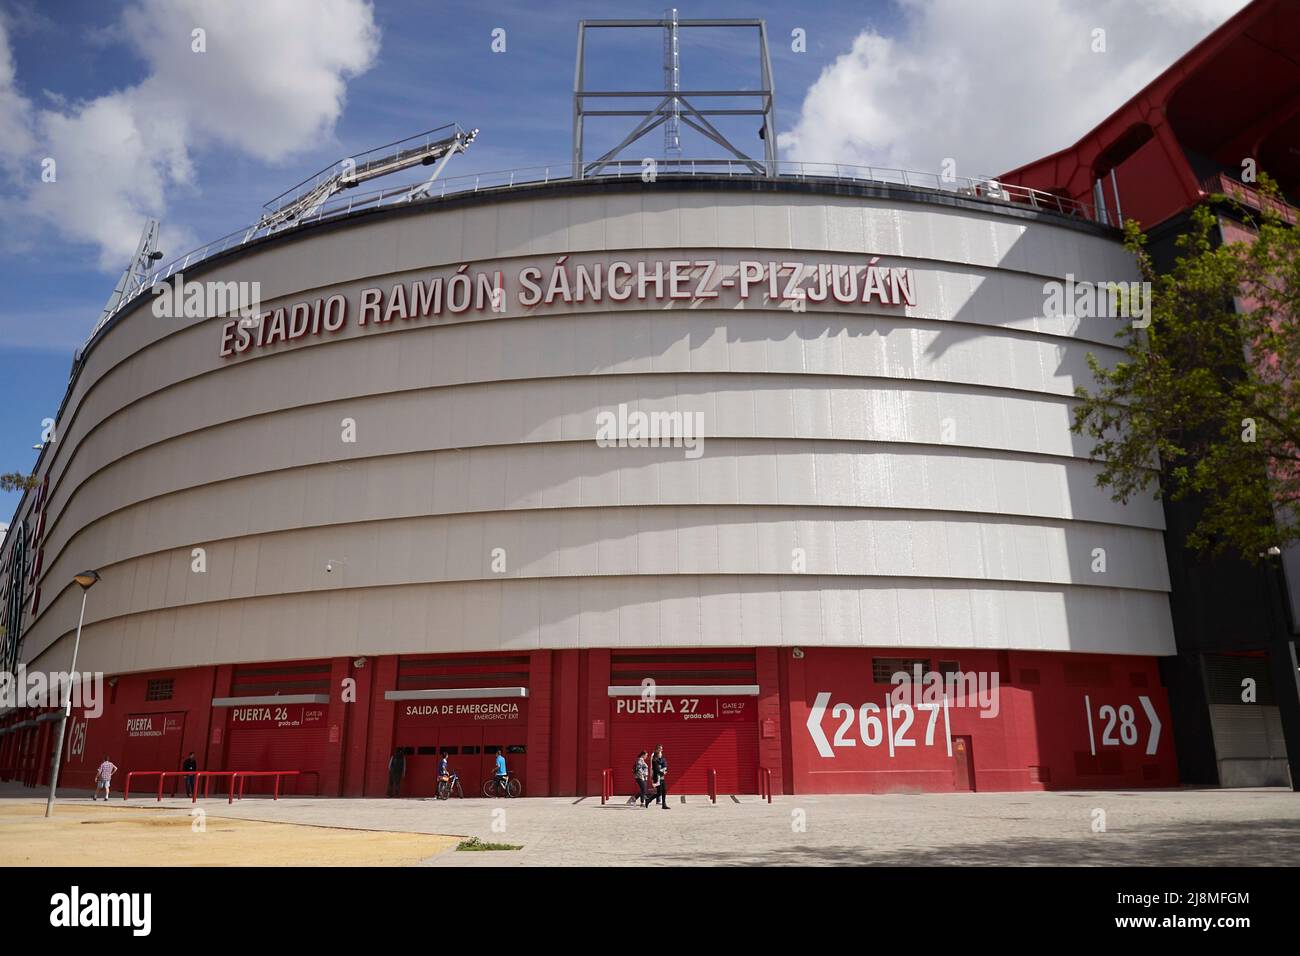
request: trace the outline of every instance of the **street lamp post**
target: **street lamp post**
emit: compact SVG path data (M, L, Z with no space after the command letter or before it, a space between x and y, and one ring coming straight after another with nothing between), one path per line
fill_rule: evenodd
M53 811L59 775L64 736L72 705L72 687L77 675L76 669L79 647L88 591L101 577L95 570L87 570L76 575L73 580L83 589L83 600L75 639L66 700L59 720L51 771L51 778L45 817L50 817Z

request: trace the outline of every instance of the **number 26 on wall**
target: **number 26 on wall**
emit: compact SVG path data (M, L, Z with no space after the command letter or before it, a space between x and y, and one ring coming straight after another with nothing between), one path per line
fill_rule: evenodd
M833 757L835 748L857 747L859 737L865 746L873 748L887 742L890 757L894 756L897 749L917 747L919 741L910 734L918 709L929 712L924 734L924 747L934 746L936 729L941 710L944 723L943 734L951 756L951 741L946 704L914 707L905 703L888 704L884 707L868 701L856 709L849 703L837 703L829 708L831 718L840 725L829 741L822 727L822 719L830 702L830 694L823 692L818 694L809 714L807 729L822 757ZM855 721L859 724L857 738L852 734Z

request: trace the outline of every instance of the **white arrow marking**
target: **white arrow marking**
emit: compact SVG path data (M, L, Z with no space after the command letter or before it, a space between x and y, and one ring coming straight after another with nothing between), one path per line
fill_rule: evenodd
M952 744L952 737L949 716L949 703L946 690L943 699L943 710L947 749L947 757L953 757Z
M1139 700L1143 707L1151 724L1151 730L1146 749L1146 755L1154 755L1157 751L1160 733L1162 726L1157 714L1148 697L1139 695Z
M821 756L827 758L834 757L834 753L822 728L821 722L831 697L830 692L822 692L817 694L807 720L807 728Z

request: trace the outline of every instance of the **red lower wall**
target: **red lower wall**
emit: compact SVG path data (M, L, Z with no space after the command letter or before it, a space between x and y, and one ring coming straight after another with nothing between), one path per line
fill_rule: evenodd
M1168 703L1154 658L984 651L944 651L939 657L958 661L962 670L986 678L987 704L952 694L947 707L930 707L924 694L890 713L885 703L893 687L873 681L870 658L886 655L853 649L808 649L802 658L789 661L786 693L791 733L791 766L785 780L798 792L814 793L1125 788L1175 786L1178 781ZM932 666L939 666L933 652L900 649L887 652L890 658L930 657Z
M273 739L279 760L302 760L310 772L298 790L329 795L383 796L389 757L397 744L407 745L422 778L404 783L403 794L428 793L435 754L452 740L466 755L453 758L471 776L490 773L489 746L506 747L528 795L597 795L603 769L614 768L617 792L629 793L635 752L665 742L670 769L670 793L703 792L710 768L727 790L756 792L758 767L771 772L775 793L846 793L1166 787L1178 784L1168 703L1154 658L1050 653L905 649L762 648L745 651L675 651L543 650L512 658L510 680L527 682L528 696L511 719L447 716L417 720L384 694L399 687L399 657L290 663L329 680L329 701L304 717L291 707L286 729L255 730ZM93 769L106 754L124 771L174 769L193 750L202 769L270 769L230 766L231 709L212 707L213 698L248 694L247 670L224 665L114 678L107 684L102 716L89 720L78 710L68 730L62 783L89 790ZM968 699L951 687L946 704L922 696L886 705L892 685L875 681L874 661L923 658L929 671L955 665L986 694ZM0 776L47 784L54 723L45 722L0 735ZM732 683L758 687L757 695L677 694L649 700L610 698L608 686L637 684L638 667L681 685ZM500 686L503 655L457 655L416 661L455 676L431 677L435 686ZM151 681L172 680L168 699L149 700ZM6 715L4 727L33 719L35 711ZM240 753L249 753L250 730L244 729ZM709 676L691 680L691 667ZM468 796L480 782L466 779Z

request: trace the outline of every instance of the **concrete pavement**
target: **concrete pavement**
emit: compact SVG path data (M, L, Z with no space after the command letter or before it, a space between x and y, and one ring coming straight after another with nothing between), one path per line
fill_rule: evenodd
M421 861L433 866L738 864L865 865L1300 865L1300 794L1278 789L1230 790L1179 790L1129 792L978 793L856 796L785 796L770 805L753 796L723 797L714 806L703 797L672 797L670 811L626 805L622 796L603 808L598 798L469 799L448 801L397 799L248 798L231 806L216 798L198 803L210 816L336 828L460 835L523 846L517 852L442 852ZM133 797L126 805L141 813L190 814L189 801ZM33 799L33 791L6 785L0 799ZM67 798L90 804L84 796Z

